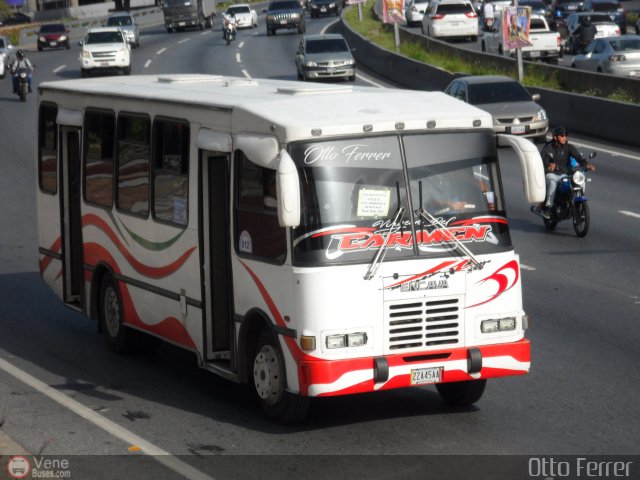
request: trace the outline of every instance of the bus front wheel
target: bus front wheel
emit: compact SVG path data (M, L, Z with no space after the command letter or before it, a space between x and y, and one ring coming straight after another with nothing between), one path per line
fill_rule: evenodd
M119 353L123 353L129 350L131 333L129 329L123 323L123 317L122 304L117 286L111 275L107 275L101 280L100 293L100 299L99 316L101 324L101 329L104 334L108 348L113 351Z
M268 417L280 423L287 424L298 422L304 418L308 409L309 401L308 397L295 394L286 391L286 375L284 357L277 342L269 332L264 331L261 335L254 353L252 365L253 369L253 387L262 408Z
M483 394L486 386L486 379L478 380L455 382L436 384L437 391L446 403L453 406L468 406L473 404L479 400Z

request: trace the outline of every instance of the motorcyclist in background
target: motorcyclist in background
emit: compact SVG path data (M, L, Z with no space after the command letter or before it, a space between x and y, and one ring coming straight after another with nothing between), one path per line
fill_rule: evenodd
M553 129L552 136L552 140L544 145L541 154L546 174L546 198L541 210L542 215L546 218L549 218L554 199L557 186L561 179L570 175L573 171L572 158L581 165L591 171L595 171L595 166L589 163L574 146L567 142L567 129L559 125Z
M237 21L234 14L232 13L225 13L223 16L223 37L226 41L227 32L227 28L228 24L230 24L234 25L233 34L232 40L235 39L235 35L237 30Z
M574 53L583 53L587 46L595 37L597 33L597 27L591 23L591 18L586 15L576 28L573 33L573 35L578 42L577 48Z
M13 83L13 93L16 94L18 93L18 71L23 68L28 70L28 90L30 94L32 91L32 78L33 66L22 50L18 50L15 58L10 67Z

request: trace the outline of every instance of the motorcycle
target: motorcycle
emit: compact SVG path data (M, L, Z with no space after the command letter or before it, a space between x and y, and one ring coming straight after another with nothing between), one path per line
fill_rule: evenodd
M586 189L586 184L589 180L586 175L587 167L579 164L575 159L571 158L572 174L564 177L559 181L552 206L547 219L543 214L540 206L532 206L531 211L542 218L546 229L552 231L560 221L572 219L575 233L579 237L585 237L589 231L590 223L590 215L587 197L584 196ZM596 152L591 152L588 157L590 159L596 156Z
M29 70L26 68L21 68L16 71L15 75L18 77L17 84L18 82L17 89L17 94L22 102L26 101L29 89Z
M236 27L237 29L235 22L231 21L225 21L224 25L225 33L224 31L225 35L226 44L229 45L234 38L235 40L236 31Z

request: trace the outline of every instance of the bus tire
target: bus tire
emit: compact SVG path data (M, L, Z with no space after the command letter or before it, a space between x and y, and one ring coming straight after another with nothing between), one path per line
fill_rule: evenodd
M481 398L484 392L486 385L486 379L481 380L465 381L436 384L437 391L446 403L453 406L468 406L473 404Z
M119 353L125 353L130 350L132 333L130 329L123 324L123 315L121 298L116 284L111 275L107 274L103 278L100 285L99 310L99 317L101 324L101 331L104 333L107 346L110 350Z
M269 418L283 424L289 424L301 421L306 415L309 404L309 397L294 394L286 391L286 373L283 355L277 342L269 331L262 331L252 358L253 387L262 409Z

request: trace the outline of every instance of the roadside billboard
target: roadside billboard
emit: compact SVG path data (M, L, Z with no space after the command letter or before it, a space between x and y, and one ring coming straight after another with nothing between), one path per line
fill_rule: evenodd
M517 7L512 6L502 9L502 24L508 28L503 28L503 42L505 49L510 50L531 46L532 44L529 39L531 7Z

